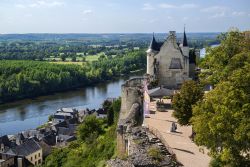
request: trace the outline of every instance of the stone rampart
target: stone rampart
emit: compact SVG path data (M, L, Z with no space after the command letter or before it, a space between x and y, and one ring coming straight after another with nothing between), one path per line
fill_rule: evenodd
M128 136L131 127L138 125L142 122L143 118L142 106L143 104L143 93L142 86L144 78L134 78L127 81L122 85L121 100L121 107L118 124L117 133L117 142L118 156L124 156L127 154L129 145Z

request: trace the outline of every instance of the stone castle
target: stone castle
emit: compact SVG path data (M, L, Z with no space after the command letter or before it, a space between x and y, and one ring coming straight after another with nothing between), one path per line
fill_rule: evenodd
M184 34L182 44L177 43L176 36L176 32L170 30L168 38L163 42L157 42L154 36L154 34L149 47L147 51L146 50L147 56L147 74L153 79L158 81L158 85L163 86L170 89L174 89L179 88L182 83L186 80L190 80L190 79L194 78L195 70L195 62L196 58L195 49L193 53L188 45L186 34L184 29Z
M170 31L169 35L165 41L166 42L157 42L154 35L147 51L147 73L144 77L134 78L127 81L122 85L121 96L121 106L117 129L117 155L122 159L111 160L108 165L113 167L130 166L163 166L155 163L148 155L147 150L153 146L151 139L152 134L147 127L142 126L144 117L143 108L143 95L145 82L156 81L158 82L158 86L163 86L169 89L178 89L184 81L194 79L195 77L195 66L196 55L200 54L194 49L189 48L185 31L184 29L184 35L182 44L177 43L175 31ZM175 155L165 148L162 148L166 151L164 163L168 162L169 166L178 166L176 163ZM162 143L158 143L155 145L163 145ZM125 157L127 157L125 161L121 160Z

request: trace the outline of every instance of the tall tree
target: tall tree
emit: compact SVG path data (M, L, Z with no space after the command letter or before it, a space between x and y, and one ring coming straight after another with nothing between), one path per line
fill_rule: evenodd
M182 125L189 125L190 123L190 119L192 116L192 105L194 105L198 100L202 99L203 95L203 91L201 85L200 85L194 81L186 81L182 86L179 93L175 94L173 98L173 106L174 110L173 115L176 119L177 118L179 124Z
M210 92L206 95L204 100L199 102L193 109L194 113L192 120L193 127L196 133L195 142L200 145L204 145L210 149L211 155L218 159L222 162L221 166L227 165L232 166L246 166L250 164L250 94L250 64L247 64L242 68L235 71L229 79L229 81L224 81L219 83L215 89Z

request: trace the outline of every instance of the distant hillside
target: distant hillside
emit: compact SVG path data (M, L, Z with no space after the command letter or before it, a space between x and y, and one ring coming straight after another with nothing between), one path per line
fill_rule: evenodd
M151 39L152 35L151 33L130 33L126 34L122 33L116 34L117 33L111 34L113 33L109 34L0 34L0 41L7 41L11 40L15 41L19 40L34 41L46 41L50 40L54 41L61 40L73 40L71 39L78 40L82 40L109 39L113 40L126 39L142 39L147 40ZM190 40L193 39L215 39L219 33L187 33L187 35ZM168 33L156 33L155 35L157 39L158 39L162 40L166 38L167 34ZM177 33L177 39L181 39L183 34L181 33Z

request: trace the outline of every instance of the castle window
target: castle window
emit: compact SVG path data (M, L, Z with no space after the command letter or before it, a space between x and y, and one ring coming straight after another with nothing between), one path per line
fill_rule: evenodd
M182 67L180 58L172 58L171 61L169 69L183 69L183 67Z

